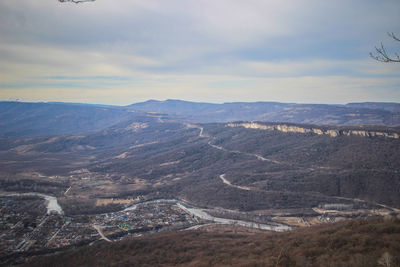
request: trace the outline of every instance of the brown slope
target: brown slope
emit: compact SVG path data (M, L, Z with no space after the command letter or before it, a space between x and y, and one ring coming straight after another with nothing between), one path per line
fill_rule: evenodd
M400 219L369 218L303 228L288 233L244 234L225 234L213 232L191 231L158 234L115 243L102 243L67 252L57 255L33 259L25 266L366 266L400 266Z

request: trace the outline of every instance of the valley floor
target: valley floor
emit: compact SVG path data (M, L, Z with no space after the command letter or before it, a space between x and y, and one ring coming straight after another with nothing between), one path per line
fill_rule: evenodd
M122 240L127 240L161 232L174 232L184 230L200 229L213 232L223 230L224 233L252 233L256 232L264 234L268 231L287 231L293 228L337 221L353 217L368 216L372 214L388 216L395 213L385 209L375 210L355 210L349 205L327 205L316 208L315 215L295 217L284 211L259 211L255 213L242 212L218 208L210 209L203 209L194 207L187 203L173 199L161 199L142 202L132 205L128 205L125 209L118 211L92 215L66 215L57 203L57 199L43 194L25 193L3 193L0 198L0 222L2 226L0 230L0 247L2 251L0 257L3 264L9 264L20 263L36 255L49 254L71 248L97 243L103 240L110 243ZM340 209L350 208L350 210L333 210L333 208Z

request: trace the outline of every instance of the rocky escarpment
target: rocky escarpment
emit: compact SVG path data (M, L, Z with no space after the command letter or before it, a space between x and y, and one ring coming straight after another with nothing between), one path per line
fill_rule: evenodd
M398 132L388 131L363 130L361 129L334 129L310 127L304 127L295 125L285 124L265 124L250 122L252 123L229 123L225 125L228 127L242 127L252 129L269 130L273 130L288 133L300 133L307 134L309 133L319 135L328 135L332 137L345 136L352 136L375 137L381 137L399 139L400 135Z

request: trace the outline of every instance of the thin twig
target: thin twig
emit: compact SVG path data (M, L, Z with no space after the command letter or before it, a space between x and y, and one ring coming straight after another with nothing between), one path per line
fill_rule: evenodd
M388 55L383 43L382 42L380 47L375 47L375 56L371 51L370 55L372 58L378 61L383 62L400 62L400 57L398 53L394 53L394 56L392 57ZM393 40L398 41L400 42L400 38L396 36L393 32L391 33L387 32L388 36L392 38Z

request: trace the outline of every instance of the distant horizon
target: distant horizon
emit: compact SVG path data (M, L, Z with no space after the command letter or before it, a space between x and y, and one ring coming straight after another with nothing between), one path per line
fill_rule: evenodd
M144 101L132 102L129 104L122 105L114 104L101 103L79 102L74 102L52 101L35 101L13 100L0 100L0 104L2 102L29 103L33 103L56 104L61 104L84 105L90 105L111 106L122 107L152 101L162 102L171 101L177 101L193 103L211 104L215 104L219 105L233 103L273 103L288 104L311 105L336 105L340 106L341 105L354 104L369 103L392 104L400 104L400 102L371 101L362 101L342 103L312 103L292 102L270 101L237 101L215 102L199 101L195 101L180 99L175 99L170 98L166 99L148 99Z

